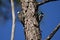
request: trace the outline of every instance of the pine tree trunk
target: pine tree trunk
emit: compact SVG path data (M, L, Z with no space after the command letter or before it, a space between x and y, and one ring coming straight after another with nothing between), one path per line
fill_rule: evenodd
M24 28L25 38L27 40L41 40L41 31L39 27L39 16L37 12L38 10L38 8L36 0L21 0L20 3L21 1L22 10L18 16L19 16L19 18L23 24Z

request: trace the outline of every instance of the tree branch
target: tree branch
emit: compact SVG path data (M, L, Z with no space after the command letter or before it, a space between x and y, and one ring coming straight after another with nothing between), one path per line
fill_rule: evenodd
M45 4L45 3L52 2L50 0L43 0L42 2L38 2L38 5L40 6L41 5ZM53 1L53 0L52 1Z
M50 40L58 30L60 28L60 24L57 25L57 26L51 33L46 39L46 40Z
M11 0L11 4L12 12L12 29L11 36L11 40L14 40L14 36L15 24L15 17L14 8L14 4L13 0Z

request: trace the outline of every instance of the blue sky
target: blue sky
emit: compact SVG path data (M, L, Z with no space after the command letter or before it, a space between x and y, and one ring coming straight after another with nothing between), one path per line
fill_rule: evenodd
M39 6L39 10L41 10L44 13L44 16L40 24L40 27L42 31L42 40L44 40L51 32L60 23L60 1L50 2L40 6ZM4 1L4 0L2 0L3 2L6 6L3 5L3 6L0 6L0 14L2 14L2 16L0 16L0 40L10 40L10 36L11 36L11 29L12 27L11 26L12 26L12 19L11 19L11 6L10 3L8 2L8 0L6 0ZM15 28L15 37L14 40L25 40L25 38L24 38L24 29L23 26L20 21L18 20L17 15L19 15L17 14L17 11L20 11L19 6L16 5L16 3L15 3L15 14L16 14L16 28ZM60 28L51 40L60 40L59 36L60 37L59 33L60 34ZM39 0L38 0L39 1ZM6 17L6 18L5 17ZM4 19L5 18L5 19Z

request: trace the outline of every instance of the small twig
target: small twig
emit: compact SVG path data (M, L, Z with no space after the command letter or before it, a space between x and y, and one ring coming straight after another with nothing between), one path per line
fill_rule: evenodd
M11 40L14 40L14 36L15 24L15 17L14 8L14 4L13 0L11 0L11 4L12 12L12 29L11 36Z
M58 30L60 28L60 24L57 25L57 26L51 33L46 39L46 40L50 40Z

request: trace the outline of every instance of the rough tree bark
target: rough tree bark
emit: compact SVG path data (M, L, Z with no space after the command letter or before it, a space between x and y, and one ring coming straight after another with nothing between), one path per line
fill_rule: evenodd
M20 13L19 18L22 22L24 26L25 38L27 40L41 40L41 30L39 28L39 20L41 19L43 15L38 15L37 13L38 9L36 0L21 0L22 11ZM39 18L40 16L40 19Z
M38 12L38 6L51 1L47 0L43 0L43 1L38 3L38 2L35 1L37 0L20 0L21 6L22 6L22 10L18 15L18 16L24 27L25 37L26 40L41 40L42 37L40 28L39 27L39 23L41 20L43 16L43 14L39 15L38 16L37 10Z

